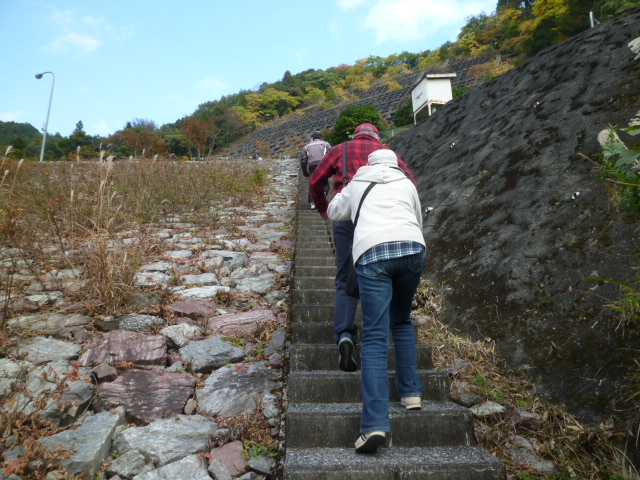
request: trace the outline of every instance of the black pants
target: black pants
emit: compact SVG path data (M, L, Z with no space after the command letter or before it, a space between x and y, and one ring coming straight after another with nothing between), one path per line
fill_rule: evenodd
M308 165L308 166L309 180L319 164L311 164L313 165ZM309 186L308 201L310 205L313 201L313 200L311 192L311 186ZM325 195L327 195L329 191L329 187L328 183L325 189Z

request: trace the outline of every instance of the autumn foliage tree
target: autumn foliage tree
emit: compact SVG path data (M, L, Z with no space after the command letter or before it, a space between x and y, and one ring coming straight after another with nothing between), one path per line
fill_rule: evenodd
M142 156L164 155L166 152L166 147L163 139L159 134L155 122L143 119L135 119L131 122L127 122L126 127L112 135L109 139L110 143L124 146L131 156L135 158ZM122 148L119 152L123 153Z
M292 112L302 101L301 99L293 96L289 93L272 88L268 88L262 93L252 93L247 96L247 108L252 112L263 122L270 121Z
M184 119L183 132L185 137L189 143L193 145L196 151L196 157L201 158L210 156L215 142L215 129L212 121L199 116L191 116Z

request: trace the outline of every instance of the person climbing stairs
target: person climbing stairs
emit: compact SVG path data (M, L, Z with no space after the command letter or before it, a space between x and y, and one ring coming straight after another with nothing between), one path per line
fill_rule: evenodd
M374 454L355 453L354 440L358 435L361 410L360 372L343 372L338 369L338 352L333 337L333 317L335 257L331 235L331 224L307 208L306 197L308 181L300 179L290 344L287 350L289 369L287 384L286 444L283 470L284 480L373 480L397 479L478 480L503 480L506 474L502 463L477 446L473 430L473 417L469 410L452 402L449 396L450 379L446 373L434 370L430 345L418 345L418 359L424 392L421 410L407 409L402 405L395 389L393 344L389 356L392 436L389 448L381 448Z

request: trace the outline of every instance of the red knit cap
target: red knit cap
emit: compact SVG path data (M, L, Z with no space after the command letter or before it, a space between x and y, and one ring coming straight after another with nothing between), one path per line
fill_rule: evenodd
M373 124L367 123L363 123L356 128L354 132L354 137L360 135L365 134L370 135L378 139L379 137L379 132L377 128Z

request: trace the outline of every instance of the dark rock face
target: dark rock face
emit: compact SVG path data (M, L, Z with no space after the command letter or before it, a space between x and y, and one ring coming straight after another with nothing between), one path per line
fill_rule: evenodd
M628 282L633 276L632 266L637 266L640 239L635 222L611 206L605 186L594 167L581 153L593 158L600 150L596 135L610 125L626 126L640 108L640 52L634 52L629 44L640 36L640 8L636 7L610 21L542 52L535 58L439 109L434 115L410 131L395 138L392 146L407 162L418 180L422 206L425 210L424 227L428 257L427 275L445 287L446 305L444 319L450 326L478 338L491 337L513 366L529 365L538 392L557 402L565 402L575 414L593 420L611 413L629 393L622 390L626 369L637 346L638 332L615 328L618 321L606 305L620 298L618 288L586 277L605 277Z

